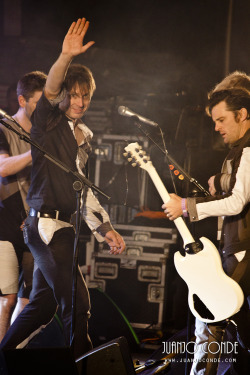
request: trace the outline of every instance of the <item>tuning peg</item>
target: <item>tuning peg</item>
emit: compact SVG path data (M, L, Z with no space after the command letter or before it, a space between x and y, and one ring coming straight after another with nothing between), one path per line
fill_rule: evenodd
M131 164L133 166L131 167L136 167L137 165L137 163L135 162Z
M132 158L128 158L128 160L130 163L133 159Z
M143 158L144 154L145 153L141 152L139 153L139 157Z
M122 154L124 155L122 156L127 157L128 155L128 153L126 152Z

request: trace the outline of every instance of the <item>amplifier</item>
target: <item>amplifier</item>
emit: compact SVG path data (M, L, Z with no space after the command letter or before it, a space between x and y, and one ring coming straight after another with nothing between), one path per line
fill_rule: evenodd
M162 327L166 302L166 278L168 275L168 260L170 252L170 246L176 243L177 234L175 229L125 225L115 225L115 229L122 235L126 243L126 249L122 255L110 255L107 243L98 243L93 236L87 246L87 257L86 262L90 269L89 274L85 276L87 284L89 288L99 288L109 295L116 304L122 311L133 327L138 328L143 328L150 327L158 330Z
M145 137L132 135L116 135L104 134L93 138L92 145L92 152L89 159L89 176L91 181L111 197L110 201L98 194L98 199L110 216L112 223L116 223L127 224L132 220L137 212L139 212L141 207L145 206L146 194L146 183L147 179L146 172L139 168L132 168L129 164L127 160L123 155L124 149L128 143L135 142L139 142L146 149L148 145L148 141Z

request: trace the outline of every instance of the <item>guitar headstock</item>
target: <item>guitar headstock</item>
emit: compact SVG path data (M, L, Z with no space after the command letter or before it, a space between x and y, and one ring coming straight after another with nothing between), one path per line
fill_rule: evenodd
M142 148L136 141L135 143L131 143L124 148L126 152L123 155L126 157L133 167L138 166L143 169L148 170L148 168L152 167L152 163L150 160L150 158Z

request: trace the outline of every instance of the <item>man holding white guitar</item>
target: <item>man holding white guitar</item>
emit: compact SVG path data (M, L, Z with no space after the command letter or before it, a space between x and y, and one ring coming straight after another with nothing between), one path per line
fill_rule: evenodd
M215 131L220 132L225 144L230 145L230 151L223 164L221 173L210 178L208 182L211 196L202 198L190 198L184 199L174 194L170 194L170 199L162 207L170 220L175 220L181 216L188 217L192 222L200 220L210 216L223 216L223 224L219 250L222 260L223 268L226 274L239 283L244 293L245 301L239 312L231 318L237 325L238 338L239 342L244 348L239 347L239 354L234 367L234 374L244 375L249 373L247 348L250 349L250 325L249 318L250 288L250 155L250 77L236 72L229 78L234 78L234 82L229 89L222 85L209 94L207 110L215 124ZM197 347L215 341L220 343L223 339L228 320L212 324L208 324L196 319L196 339ZM207 353L196 352L190 375L215 375L217 371L219 353L211 353L208 349Z

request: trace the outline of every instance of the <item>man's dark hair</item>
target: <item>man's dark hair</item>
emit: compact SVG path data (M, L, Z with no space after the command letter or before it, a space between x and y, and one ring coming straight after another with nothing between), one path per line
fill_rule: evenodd
M22 95L25 99L27 101L33 96L36 91L42 91L44 87L46 82L47 76L45 73L38 71L34 71L24 75L18 82L17 85L17 96Z
M210 97L208 101L206 109L208 114L211 116L212 109L218 104L223 101L225 101L227 110L230 111L234 112L236 118L238 111L242 108L246 108L248 113L248 115L247 119L249 119L250 117L250 96L248 91L242 88L234 88L232 89L217 91L215 91Z
M96 87L94 78L90 69L83 65L79 64L71 64L68 69L64 82L63 87L69 92L71 91L74 86L75 88L76 84L78 84L80 88L86 85L91 98L94 92Z

